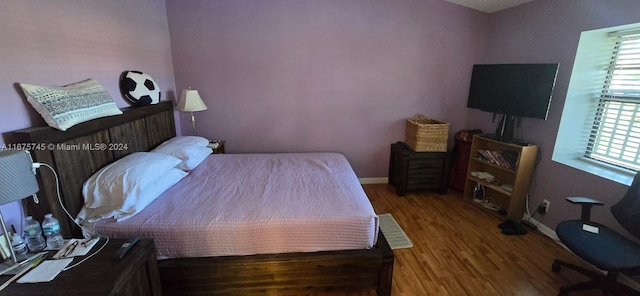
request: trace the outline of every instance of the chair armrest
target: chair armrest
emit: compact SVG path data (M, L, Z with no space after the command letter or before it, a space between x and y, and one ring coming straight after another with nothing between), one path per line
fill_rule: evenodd
M577 204L581 205L582 209L581 216L581 220L586 221L590 221L590 218L591 208L596 205L604 205L604 203L597 200L585 197L569 197L565 199L573 204Z
M574 204L588 204L599 205L603 205L605 204L595 199L584 197L570 197L566 198L566 200Z

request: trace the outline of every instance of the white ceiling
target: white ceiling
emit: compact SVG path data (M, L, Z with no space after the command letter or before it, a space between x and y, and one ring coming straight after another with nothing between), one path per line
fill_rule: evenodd
M453 3L471 8L488 13L492 13L501 10L520 5L534 0L444 0Z

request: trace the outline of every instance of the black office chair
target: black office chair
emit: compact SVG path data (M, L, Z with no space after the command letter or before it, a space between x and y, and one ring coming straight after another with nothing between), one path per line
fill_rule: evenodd
M590 289L601 289L607 295L640 295L638 292L618 282L617 278L619 274L634 275L640 274L640 244L618 233L603 225L590 221L591 208L595 205L603 205L603 203L589 198L579 197L568 197L568 201L582 206L582 213L581 220L570 220L559 223L556 228L556 232L561 241L575 254L599 269L607 272L606 275L566 262L557 259L553 261L552 270L559 273L562 265L579 272L591 278L591 281L561 287L558 295L568 295L569 292ZM640 239L640 174L637 174L627 192L621 200L611 207L612 214L622 227L635 237Z

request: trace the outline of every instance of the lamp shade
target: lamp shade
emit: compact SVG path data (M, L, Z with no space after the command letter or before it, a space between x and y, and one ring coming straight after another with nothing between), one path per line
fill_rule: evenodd
M3 204L23 199L32 195L39 191L39 189L35 175L32 169L33 162L28 151L16 150L0 150L0 204Z
M187 90L183 90L180 101L177 107L178 110L186 112L191 112L202 111L207 110L207 106L205 104L202 100L197 90L189 89L185 89Z

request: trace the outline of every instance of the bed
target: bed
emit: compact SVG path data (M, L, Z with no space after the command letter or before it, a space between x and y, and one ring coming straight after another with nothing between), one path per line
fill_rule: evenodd
M183 254L170 254L158 262L164 294L216 294L239 295L261 293L295 294L328 291L347 291L375 289L378 295L390 295L394 259L392 251L382 233L378 232L373 235L372 245L350 250L333 250L281 252L276 247L266 254L230 255L215 253L206 256L196 257ZM56 149L32 150L35 161L51 164L58 172L60 179L62 198L71 215L75 216L83 206L82 187L83 182L101 168L133 152L150 150L175 135L172 102L165 101L159 104L144 107L125 109L122 115L98 119L77 125L63 132L47 127L30 128L13 132L13 142L18 143L43 143ZM39 218L50 211L57 217L66 216L57 201L55 181L53 175L46 170L40 170L39 179L41 187L40 204L27 203L27 212ZM60 222L64 237L82 237L81 230L68 219ZM106 143L106 150L101 147L81 146L88 143ZM126 144L128 149L120 149L119 144ZM201 171L212 169L203 167Z

